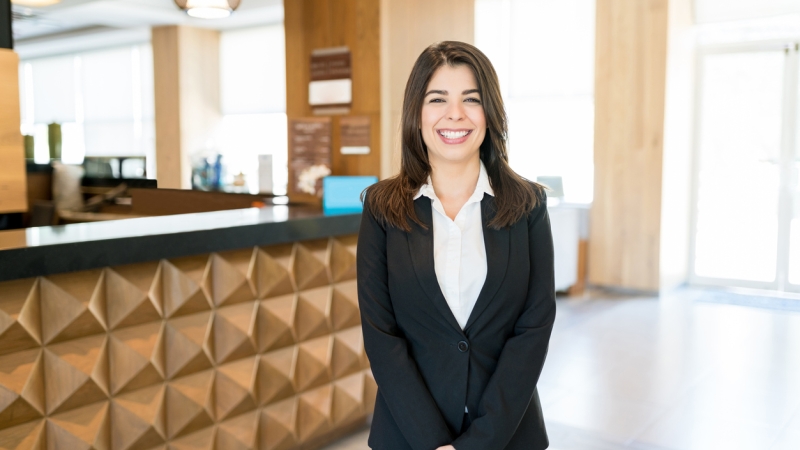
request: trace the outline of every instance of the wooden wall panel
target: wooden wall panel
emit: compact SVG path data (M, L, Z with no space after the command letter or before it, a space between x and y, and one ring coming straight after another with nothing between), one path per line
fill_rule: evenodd
M374 404L376 389L364 350L355 283L355 235L266 247L260 247L0 283L0 448L56 448L146 449L151 448L298 449L316 448L364 423Z
M589 281L594 284L646 290L657 290L659 285L659 261L662 159L666 61L667 17L667 0L597 0L595 112L595 182L589 257Z
M293 0L284 2L284 22L286 37L287 101L287 115L289 120L315 115L308 103L309 66L311 53L314 49L347 46L351 52L353 91L352 104L348 116L368 116L371 121L370 153L366 155L340 155L340 116L332 115L332 174L337 175L380 175L381 145L381 129L379 3L373 0ZM293 199L301 201L315 201L314 197L297 193L290 185L289 192Z
M206 142L221 118L219 68L219 32L215 30L201 29L183 26L152 27L152 40L154 64L155 117L156 131L156 175L159 188L190 189L191 164L190 155L204 149Z
M12 50L0 48L0 213L23 212L28 210L26 187L26 172L24 155L23 139L20 130L19 75L19 59L17 54Z
M173 26L152 27L152 38L154 77L156 149L156 176L158 180L158 186L162 188L181 188L180 177L182 161L180 123L181 125L179 57L178 28Z
M432 43L445 40L453 40L474 43L474 0L406 0L402 1L380 0L381 27L380 31L381 49L381 110L382 130L381 145L384 153L381 162L381 178L386 178L397 173L400 166L400 122L404 89L412 67L420 53Z

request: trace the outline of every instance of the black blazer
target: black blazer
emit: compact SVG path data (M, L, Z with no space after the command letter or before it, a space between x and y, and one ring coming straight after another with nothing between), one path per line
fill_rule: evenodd
M451 443L457 450L526 450L545 449L549 446L536 386L545 358L555 315L552 237L544 193L536 209L511 227L495 230L485 227L493 216L494 197L485 194L481 206L488 269L486 280L463 332L453 315L440 289L434 269L432 214L430 199L423 196L414 201L417 217L428 226L424 229L413 222L411 233L380 224L368 210L368 192L358 240L357 263L358 293L365 347L378 388L369 444L375 450L432 450ZM461 434L465 405L469 410L470 427Z

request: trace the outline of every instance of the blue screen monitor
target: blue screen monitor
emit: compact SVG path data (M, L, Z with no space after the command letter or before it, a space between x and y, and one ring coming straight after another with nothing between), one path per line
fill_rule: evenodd
M323 179L323 209L325 214L339 214L360 213L363 209L363 205L360 197L364 189L378 181L377 177L373 176L328 176Z

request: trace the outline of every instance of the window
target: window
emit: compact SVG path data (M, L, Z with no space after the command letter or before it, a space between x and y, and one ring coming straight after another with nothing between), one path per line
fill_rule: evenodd
M698 61L695 124L692 243L690 280L693 284L743 287L800 293L800 179L800 116L798 106L800 102L800 29L797 25L800 14L800 2L784 0L697 0L694 5L698 25L692 30L696 40ZM754 186L737 192L735 186ZM742 205L747 205L748 214L741 214Z
M594 79L595 8L593 0L476 0L475 27L475 44L488 55L498 73L509 119L509 157L512 168L522 176L534 180L539 176L562 176L565 201L585 203L591 202L593 195Z
M252 192L258 192L258 155L272 154L273 160L273 192L284 195L288 179L287 157L288 145L287 136L285 62L284 28L282 23L262 27L222 32L220 42L220 67L221 105L223 117L217 140L217 145L227 171L225 182L229 184L235 174L244 173L248 189Z
M147 156L148 176L154 177L155 152L152 50L148 43L69 55L22 61L20 65L20 80L22 133L34 135L35 161L43 163L49 160L47 124L59 123L62 129L62 160L67 163L81 163L85 156Z

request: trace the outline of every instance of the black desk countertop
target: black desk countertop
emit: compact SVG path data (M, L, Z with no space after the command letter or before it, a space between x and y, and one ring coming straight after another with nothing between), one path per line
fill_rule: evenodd
M319 209L300 206L277 205L265 207L181 215L163 216L5 231L0 232L0 281L4 281L112 266L257 246L269 245L357 233L361 214L326 215Z

